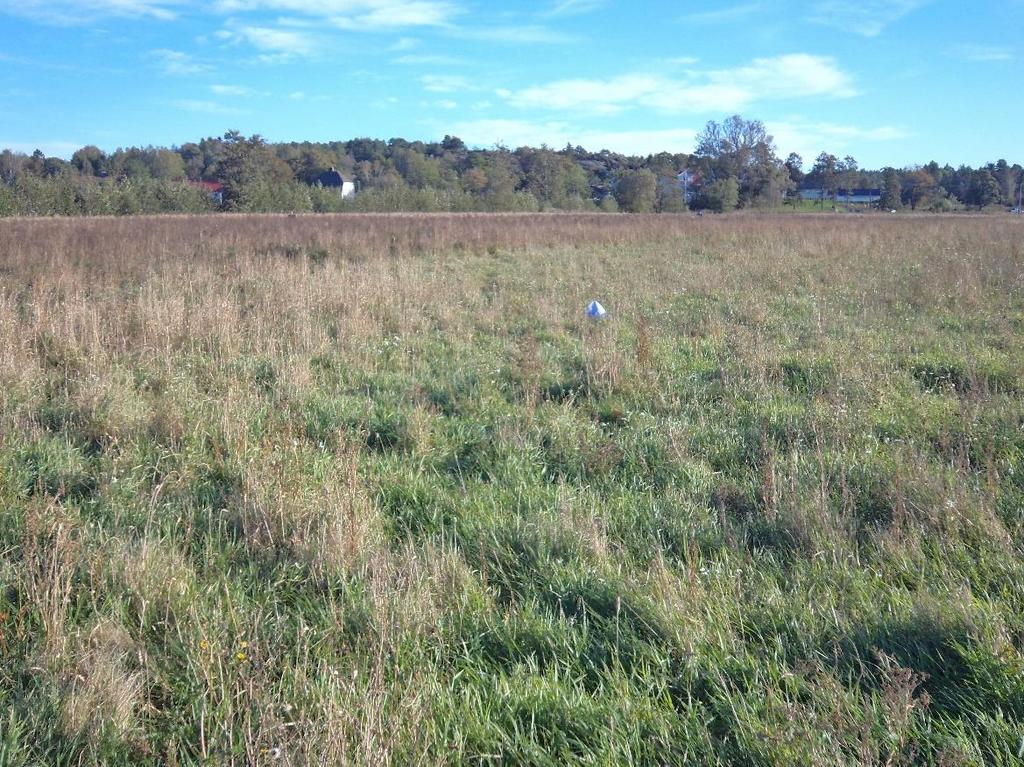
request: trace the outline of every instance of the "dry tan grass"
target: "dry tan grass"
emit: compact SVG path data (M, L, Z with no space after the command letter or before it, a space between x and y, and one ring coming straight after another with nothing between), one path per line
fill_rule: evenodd
M993 508L1008 463L968 453L965 435L983 421L992 397L976 374L987 360L973 349L962 360L975 382L962 393L924 394L900 364L933 341L935 317L983 319L994 344L1017 338L1024 258L1022 222L1004 217L821 216L397 215L231 216L0 220L0 456L25 471L26 520L10 575L42 632L33 665L67 695L58 711L64 730L88 743L133 738L153 706L169 717L169 687L187 690L199 742L148 743L149 752L229 764L397 764L418 754L426 761L460 760L426 730L459 709L445 675L466 659L438 638L481 610L514 624L517 605L497 602L484 549L556 540L585 564L585 575L647 600L677 650L696 653L742 646L751 593L800 613L806 606L750 565L743 525L783 531L795 541L783 553L825 582L857 554L856 476L834 463L837 451L860 449L875 416L908 402L949 409L960 423L912 444L884 447L895 464L891 520L871 540L882 559L916 566L933 540L983 540L1010 552L1017 542ZM849 743L877 722L864 712L876 704L816 666L806 672L809 700L789 699L781 681L765 710L778 731L809 742L828 723ZM454 527L426 535L382 500L384 479L413 494L424 477L488 520L468 545ZM660 526L638 544L629 525L604 508L592 479L615 477L632 449L639 492L629 512L641 520L654 500L694 524L680 550L662 549ZM505 496L499 479L468 476L444 460L481 423L443 413L445 387L485 411L507 381L480 452L495 448L502 471L523 467ZM884 752L872 739L855 758L878 764L904 748L911 724L926 713L918 678L881 655L876 664L891 678L878 709L894 721L895 748ZM764 433L749 444L751 503L691 440L728 424L736 433L744 407ZM827 386L807 396L786 389L781 362L789 355L830 366ZM385 450L367 432L380 392L398 393L401 433ZM581 320L587 300L606 297L613 317L598 326ZM834 593L819 606L826 625L843 608ZM757 733L762 712L736 711L736 722ZM672 467L674 485L656 486L651 477L659 464ZM314 601L321 623L308 627L301 599ZM1006 347L999 358L1014 375L1020 354ZM566 476L538 475L539 453ZM702 550L696 542L710 527L722 536ZM315 404L339 408L318 426ZM505 596L540 611L534 594ZM814 758L825 764L837 747L823 744ZM626 396L642 420L626 424ZM585 393L548 389L583 381ZM75 605L90 617L73 626Z
M380 553L384 541L380 514L367 497L357 474L357 454L351 449L343 461L344 473L331 477L317 487L303 476L310 456L302 454L292 446L291 454L268 454L257 452L250 457L251 465L244 471L239 513L244 536L254 550L268 549L307 562L318 572L325 569L340 572L358 569Z
M943 296L952 309L976 304L988 286L1019 279L1020 239L1013 236L1018 222L984 218L742 217L722 219L661 216L549 215L394 215L350 216L224 216L0 221L0 263L7 285L0 297L0 373L6 382L23 384L45 348L47 364L80 381L121 353L159 359L191 348L224 360L240 352L265 355L284 365L285 379L300 388L308 371L298 354L331 347L366 356L368 337L412 334L431 328L462 335L474 326L495 327L509 314L530 313L549 326L561 325L589 297L610 291L631 267L621 261L591 260L584 250L592 245L606 255L610 242L632 248L678 249L686 271L671 260L641 258L629 279L649 292L616 295L618 314L640 314L679 289L701 296L711 292L748 293L746 324L754 328L765 311L764 296L797 289L820 290L810 279L861 287L866 312L884 311L886 303ZM481 275L462 264L488 249L534 251L551 245L585 252L551 261L517 256L523 285L534 285L529 308L517 305L523 295L498 293L481 301ZM624 368L621 351L597 338L588 347L596 379L613 384ZM758 338L732 327L730 343L748 357L757 353ZM825 302L818 306L821 336L827 335L832 311ZM307 252L322 248L329 254L323 269L311 264ZM713 339L724 332L712 324L692 330ZM978 255L978 240L999 244ZM427 252L442 258L417 258Z
M143 704L144 674L136 668L138 663L137 650L126 629L109 622L100 622L81 638L69 678L65 681L62 707L65 727L72 735L96 737L100 731L107 730L119 738L128 733L137 725L137 717Z

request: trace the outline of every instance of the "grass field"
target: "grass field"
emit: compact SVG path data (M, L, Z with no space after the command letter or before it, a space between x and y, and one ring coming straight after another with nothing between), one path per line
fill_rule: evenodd
M447 215L196 217L0 221L0 764L454 764L1019 765L1024 746L1024 221L1003 217L816 216ZM595 297L611 312L604 322L587 321L582 310Z

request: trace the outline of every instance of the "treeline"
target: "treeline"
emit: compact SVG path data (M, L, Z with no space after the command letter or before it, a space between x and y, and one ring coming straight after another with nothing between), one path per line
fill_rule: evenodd
M881 193L880 208L887 209L908 208L918 210L941 212L969 209L980 210L993 206L1020 207L1024 169L1018 164L1010 165L1003 159L978 168L962 165L956 168L933 161L921 167L901 169L889 168L879 171L859 170L855 158L847 157L841 160L824 152L816 160L811 172L805 175L796 169L791 176L802 188L820 190L822 198L835 200L841 192L862 189L878 189Z
M441 142L367 139L320 143L269 143L259 136L247 137L236 131L171 148L127 148L108 153L92 145L81 148L68 159L0 151L0 215L85 215L225 211L269 212L408 211L496 211L591 210L639 212L678 212L690 209L727 210L802 205L799 189L819 189L821 199L836 200L844 189L882 189L881 207L946 210L1016 204L1024 171L1002 160L980 168L929 165L904 169L864 170L851 156L840 159L824 151L808 169L797 154L782 160L762 123L737 116L705 127L692 154L662 153L640 157L568 146L558 151L547 147L470 149L458 137L446 136ZM348 199L316 182L328 168L337 168L359 191ZM216 198L202 182L216 182L221 188Z

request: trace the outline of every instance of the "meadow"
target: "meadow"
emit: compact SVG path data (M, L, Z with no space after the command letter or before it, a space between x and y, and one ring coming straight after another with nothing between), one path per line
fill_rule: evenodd
M1006 216L354 214L0 220L0 765L233 764L1013 765L1024 755L1024 220ZM610 311L601 322L583 316L591 298Z

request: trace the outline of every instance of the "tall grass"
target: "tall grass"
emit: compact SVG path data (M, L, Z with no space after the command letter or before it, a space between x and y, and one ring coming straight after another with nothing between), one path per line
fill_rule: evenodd
M0 764L500 764L1017 764L1024 754L1024 242L1021 222L1001 218L600 216L575 215L188 216L0 222ZM595 297L611 310L605 322L587 321L582 308Z

